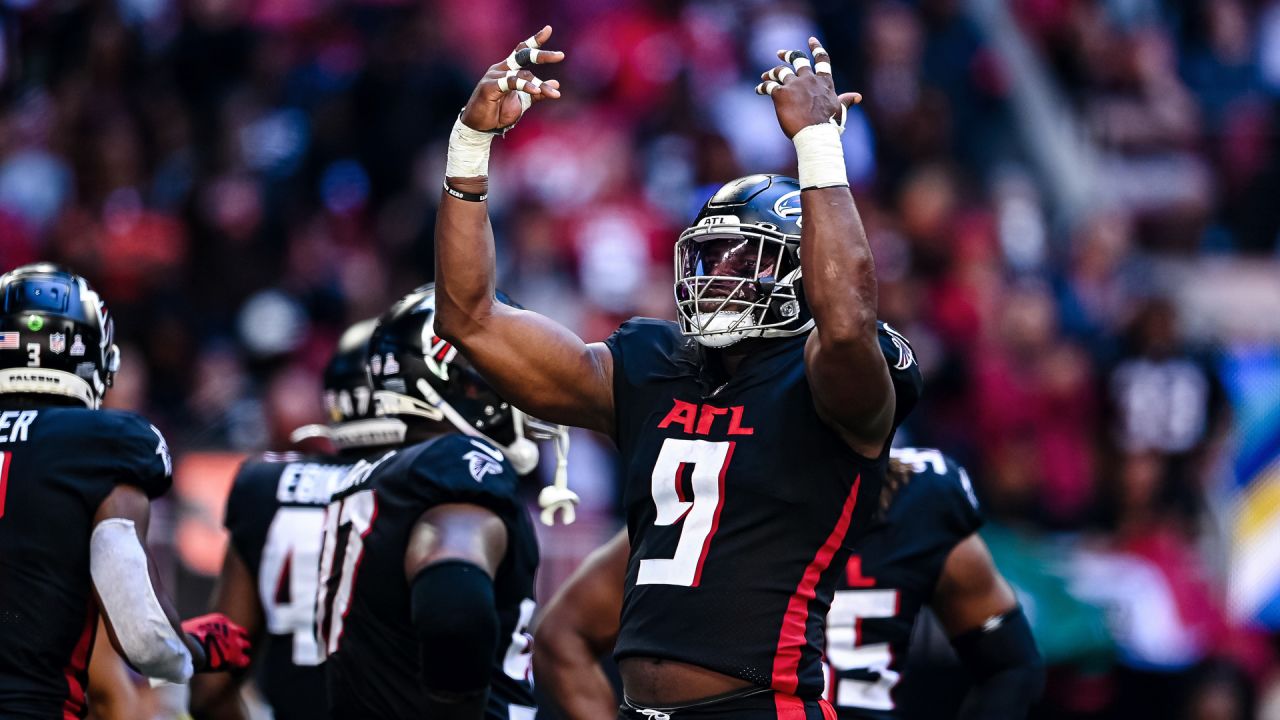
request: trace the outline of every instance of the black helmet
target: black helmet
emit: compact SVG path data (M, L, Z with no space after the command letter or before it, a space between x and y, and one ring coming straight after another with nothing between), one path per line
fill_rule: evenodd
M83 277L51 263L38 263L20 267L0 276L0 394L40 394L73 399L92 409L98 408L120 365L120 352L114 342L114 324L104 303Z
M796 179L776 175L756 174L733 180L719 189L703 207L692 226L683 232L675 245L675 296L681 331L712 347L724 347L746 337L789 337L808 331L814 323L803 297L799 253L801 225L800 185Z
M325 409L328 415L328 422L333 425L376 417L372 399L372 389L369 378L367 364L369 342L377 325L377 319L372 318L355 323L344 332L333 355L324 370L323 379Z
M559 438L565 432L563 427L534 420L512 406L493 389L452 345L436 335L433 324L436 312L434 284L427 284L419 288L396 303L380 320L370 340L368 363L377 411L380 416L400 419L407 424L418 422L446 422L462 433L485 438L502 448L518 474L528 473L536 467L539 457L537 445L531 440ZM498 293L499 301L515 306L504 294Z
M377 325L377 319L368 319L353 324L343 334L323 373L323 399L328 425L305 425L294 431L291 438L294 443L301 443L313 437L327 438L340 450L354 450L400 444L404 441L406 428L403 422L390 418L381 418L376 415L367 364L369 341Z

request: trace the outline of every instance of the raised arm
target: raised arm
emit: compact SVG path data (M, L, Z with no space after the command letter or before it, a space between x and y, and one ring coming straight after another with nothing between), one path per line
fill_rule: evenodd
M948 556L930 604L950 638L961 660L974 679L974 684L959 715L962 720L1015 720L1026 717L1032 704L1039 698L1044 682L1044 668L1028 623L1010 587L996 568L985 544L975 533L957 545Z
M605 545L593 552L559 591L544 611L536 625L533 660L535 677L566 720L591 720L612 717L617 713L618 702L615 692L599 663L599 658L613 649L618 634L629 549L628 534L623 530Z
M548 421L613 433L612 356L603 344L587 344L566 328L535 313L506 306L495 301L495 254L493 233L487 211L489 145L495 136L516 123L530 103L560 97L558 80L540 81L527 67L562 61L564 53L540 49L553 32L549 26L519 45L508 59L491 66L474 91L451 133L445 183L435 229L437 313L436 333L458 347L499 391L523 411Z
M871 251L848 185L840 140L841 126L831 121L862 98L857 93L835 94L828 55L815 38L809 38L813 61L802 51L778 51L785 63L765 73L757 91L772 98L781 129L796 144L803 216L800 252L805 297L817 325L806 346L806 367L818 412L845 437L851 448L872 458L880 455L891 430L894 411L894 395L887 366L877 340L877 284Z

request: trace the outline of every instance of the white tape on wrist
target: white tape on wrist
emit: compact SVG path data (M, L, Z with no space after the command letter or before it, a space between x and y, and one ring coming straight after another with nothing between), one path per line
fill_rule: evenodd
M449 140L445 175L449 177L463 178L487 176L490 149L494 134L478 131L466 126L459 117L455 122Z
M152 587L146 553L138 539L135 523L123 518L109 518L96 525L90 539L90 574L101 604L126 660L143 675L176 683L186 683L193 673L193 662L189 651L169 620Z
M842 186L848 186L848 182L839 130L834 123L822 123L803 128L793 138L797 153L799 181L802 189L807 189Z

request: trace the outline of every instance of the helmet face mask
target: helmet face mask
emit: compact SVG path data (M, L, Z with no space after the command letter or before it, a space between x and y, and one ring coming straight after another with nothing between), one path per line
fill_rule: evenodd
M493 389L454 347L436 335L434 329L435 303L434 287L428 284L405 297L382 317L369 343L367 365L373 390L373 405L378 416L398 419L411 427L437 427L489 440L501 448L519 475L531 472L538 464L539 452L534 440L558 438L566 431L563 427L533 419L512 406ZM511 304L505 296L499 294L499 300Z
M748 337L787 337L801 334L812 327L812 319L803 300L799 254L800 228L799 189L797 181L768 174L744 177L723 186L704 207L694 225L683 232L676 243L674 263L677 316L682 333L711 348L725 347Z

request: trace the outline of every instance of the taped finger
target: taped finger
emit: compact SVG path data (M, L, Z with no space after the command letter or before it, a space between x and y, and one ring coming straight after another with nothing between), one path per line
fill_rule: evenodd
M779 66L770 70L767 74L768 79L772 80L780 84L785 84L786 79L795 75L791 67L787 66Z
M755 93L763 95L772 95L775 90L782 86L774 81L771 80L758 84L755 89Z
M813 67L816 74L832 75L832 74L829 54L816 37L809 38L810 51L813 57L814 63Z
M812 68L812 63L805 53L797 50L793 50L786 53L784 60L793 66L797 74L803 68Z
M498 79L497 85L500 92L504 93L508 92L512 89L511 78L517 78L517 83L517 87L522 87L523 80L516 77L519 72L515 69L511 69L502 77Z
M537 49L541 47L541 46L534 34L524 41L525 47L532 49Z

